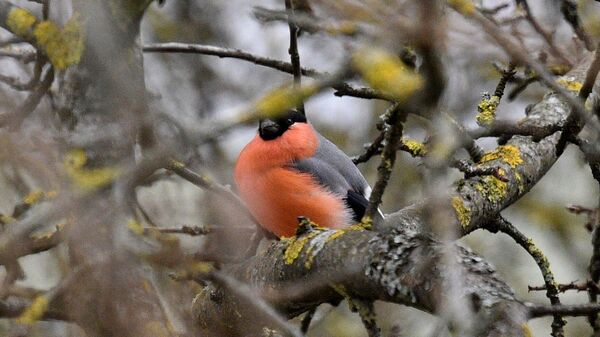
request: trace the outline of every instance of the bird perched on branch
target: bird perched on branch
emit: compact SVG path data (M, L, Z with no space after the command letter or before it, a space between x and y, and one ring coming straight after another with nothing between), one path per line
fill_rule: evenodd
M305 216L322 227L339 228L359 222L364 215L371 189L363 176L348 156L332 143L317 132L301 112L291 111L282 117L275 119L264 119L259 122L258 134L254 138L241 152L235 167L235 179L241 197L258 222L267 230L280 237L289 237L294 235L298 226L298 216ZM378 221L383 218L380 212L373 221Z

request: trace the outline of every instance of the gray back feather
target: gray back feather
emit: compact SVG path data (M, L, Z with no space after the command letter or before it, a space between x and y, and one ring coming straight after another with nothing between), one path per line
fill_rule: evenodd
M314 156L309 158L297 161L293 164L293 168L299 171L311 174L323 185L328 187L331 191L345 197L349 190L356 192L368 199L370 191L369 185L359 170L349 157L334 144L318 133L319 139L319 145Z

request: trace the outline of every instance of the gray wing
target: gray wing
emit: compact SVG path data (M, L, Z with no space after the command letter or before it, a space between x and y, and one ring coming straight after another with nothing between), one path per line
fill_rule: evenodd
M370 195L371 189L367 182L359 170L349 157L335 145L324 137L319 134L319 145L316 152L312 157L296 161L292 165L293 168L301 172L310 174L321 184L325 186L335 193L341 196L353 211L355 220L360 221L368 204L368 199Z

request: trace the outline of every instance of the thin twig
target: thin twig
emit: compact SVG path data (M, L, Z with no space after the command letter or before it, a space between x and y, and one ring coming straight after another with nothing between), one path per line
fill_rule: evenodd
M588 316L592 314L596 314L600 312L600 304L590 304L568 305L554 305L550 306L544 305L538 305L528 304L527 306L529 313L529 318L535 318L547 316L555 316L563 317L568 316L572 317L583 316Z
M539 248L534 244L532 240L527 237L522 233L513 225L502 217L498 216L496 220L485 228L493 232L499 231L508 235L531 255L538 266L542 274L546 288L546 295L553 306L560 305L560 300L558 296L558 289L555 282L555 278L550 268L549 261ZM560 314L554 314L554 319L552 325L552 336L557 337L564 336L564 332L563 327L566 323Z
M262 66L274 69L291 74L293 74L293 68L291 63L259 56L237 49L219 47L206 45L178 43L170 42L172 43L166 43L148 44L143 47L143 52L182 53L193 53L205 55L216 56L222 58L233 58L247 61ZM348 96L366 99L379 99L389 101L394 101L394 98L371 88L356 88L346 83L331 83L331 87L336 90L333 95L340 96ZM330 74L312 69L308 68L300 68L302 75L314 78L321 78L330 76Z
M380 132L376 139L365 148L365 152L359 155L352 158L353 163L356 164L367 162L372 157L381 153L382 144L385 136L385 132Z
M570 290L585 291L595 288L599 287L590 281L583 283L577 283L573 282L566 284L559 284L557 285L559 292L563 293ZM543 286L528 286L528 292L535 291L544 291L548 289L545 285Z
M11 127L16 129L38 105L43 97L49 89L54 79L54 71L52 67L46 72L42 81L26 99L24 103L14 112L9 114L0 115L0 126L3 126L10 122Z
M496 87L494 92L494 96L498 97L500 99L502 98L505 90L506 84L513 78L516 73L515 70L516 64L512 62L510 62L507 68L502 70L502 74L501 78Z
M593 50L593 46L592 39L586 33L581 24L577 9L577 3L571 0L562 0L561 7L561 11L565 19L572 27L575 33L579 39L583 42L585 46L589 51Z
M368 205L362 220L367 222L371 221L376 213L381 202L383 194L390 178L396 157L396 153L402 137L403 128L403 124L406 118L407 113L401 108L400 104L393 104L386 114L390 116L387 120L388 127L385 133L385 145L382 152L381 158L381 162L378 168L377 180L370 196Z
M285 4L286 10L288 17L288 22L290 38L290 42L288 52L290 56L292 67L292 71L294 79L294 85L296 88L301 86L301 69L300 58L298 48L298 32L299 30L296 24L292 21L295 15L294 6L292 0L285 0ZM300 102L297 108L299 112L305 115L304 103Z
M183 227L171 228L145 227L143 231L156 231L165 234L183 234L193 236L197 236L206 235L212 232L213 228L206 226L181 226Z
M508 37L504 34L500 28L486 17L477 12L470 14L464 14L467 18L472 19L478 23L488 35L510 55L513 60L518 63L522 62L533 70L544 84L563 98L563 100L569 104L576 115L590 125L596 130L600 130L600 122L592 118L591 114L587 112L583 104L579 98L574 97L564 88L555 82L554 78L548 71Z
M464 173L466 179L467 178L478 176L493 176L499 180L504 182L508 182L509 180L506 176L501 173L501 168L497 167L482 167L469 163L465 160L456 160L450 164L453 167Z
M517 6L521 5L525 12L525 15L527 20L538 34L542 37L550 49L551 53L558 58L564 63L571 65L571 63L563 54L554 43L552 34L546 31L541 25L535 18L532 13L527 0L516 0Z
M143 45L142 51L146 52L175 53L190 53L214 56L221 58L233 58L243 60L262 66L293 74L294 70L292 64L287 62L259 56L244 51L239 49L218 47L216 46L170 42L171 43L156 43ZM300 68L302 75L313 77L320 77L327 75L310 68Z

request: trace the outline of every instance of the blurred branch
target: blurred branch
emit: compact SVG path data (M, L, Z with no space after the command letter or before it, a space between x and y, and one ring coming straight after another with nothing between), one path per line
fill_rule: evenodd
M570 24L578 38L583 42L586 48L590 51L594 48L592 40L582 27L581 22L577 10L577 2L570 0L562 0L560 9L566 21Z
M330 19L326 22L310 15L302 14L297 14L292 17L288 16L286 12L268 9L261 7L254 7L253 12L254 15L257 19L265 22L278 21L294 24L303 30L311 32L322 32L334 35L354 36L362 34L366 34L366 31L353 21L330 21L333 19Z
M247 210L244 204L239 197L228 188L215 182L207 177L197 174L189 169L181 162L172 160L167 168L189 182L199 187L219 194L225 197L233 203L233 205L241 210L245 210L247 216L253 223L258 224L252 215Z
M570 66L572 65L571 63L558 48L555 44L553 39L553 35L545 30L535 18L532 13L527 0L516 0L517 6L521 6L525 12L526 19L534 29L543 39L549 48L552 54L559 59L564 63Z
M206 235L212 232L213 229L207 226L183 226L176 228L168 228L146 227L145 226L144 231L151 232L157 232L165 234L183 234L193 236L197 236Z
M238 49L224 48L205 45L177 43L172 42L170 43L145 44L142 51L147 52L180 53L195 53L205 55L217 56L221 58L233 58L247 61L262 66L274 69L291 74L295 74L291 63L258 56ZM331 87L336 90L335 96L348 96L367 99L377 99L393 101L392 97L371 88L356 88L346 83L340 83L336 82L331 84ZM322 72L309 68L301 68L301 74L313 78L321 78L330 76L330 74Z
M49 68L46 72L42 81L36 87L17 110L11 113L7 113L0 115L0 127L8 125L13 128L18 128L31 112L37 107L41 100L50 88L54 79L54 68Z

